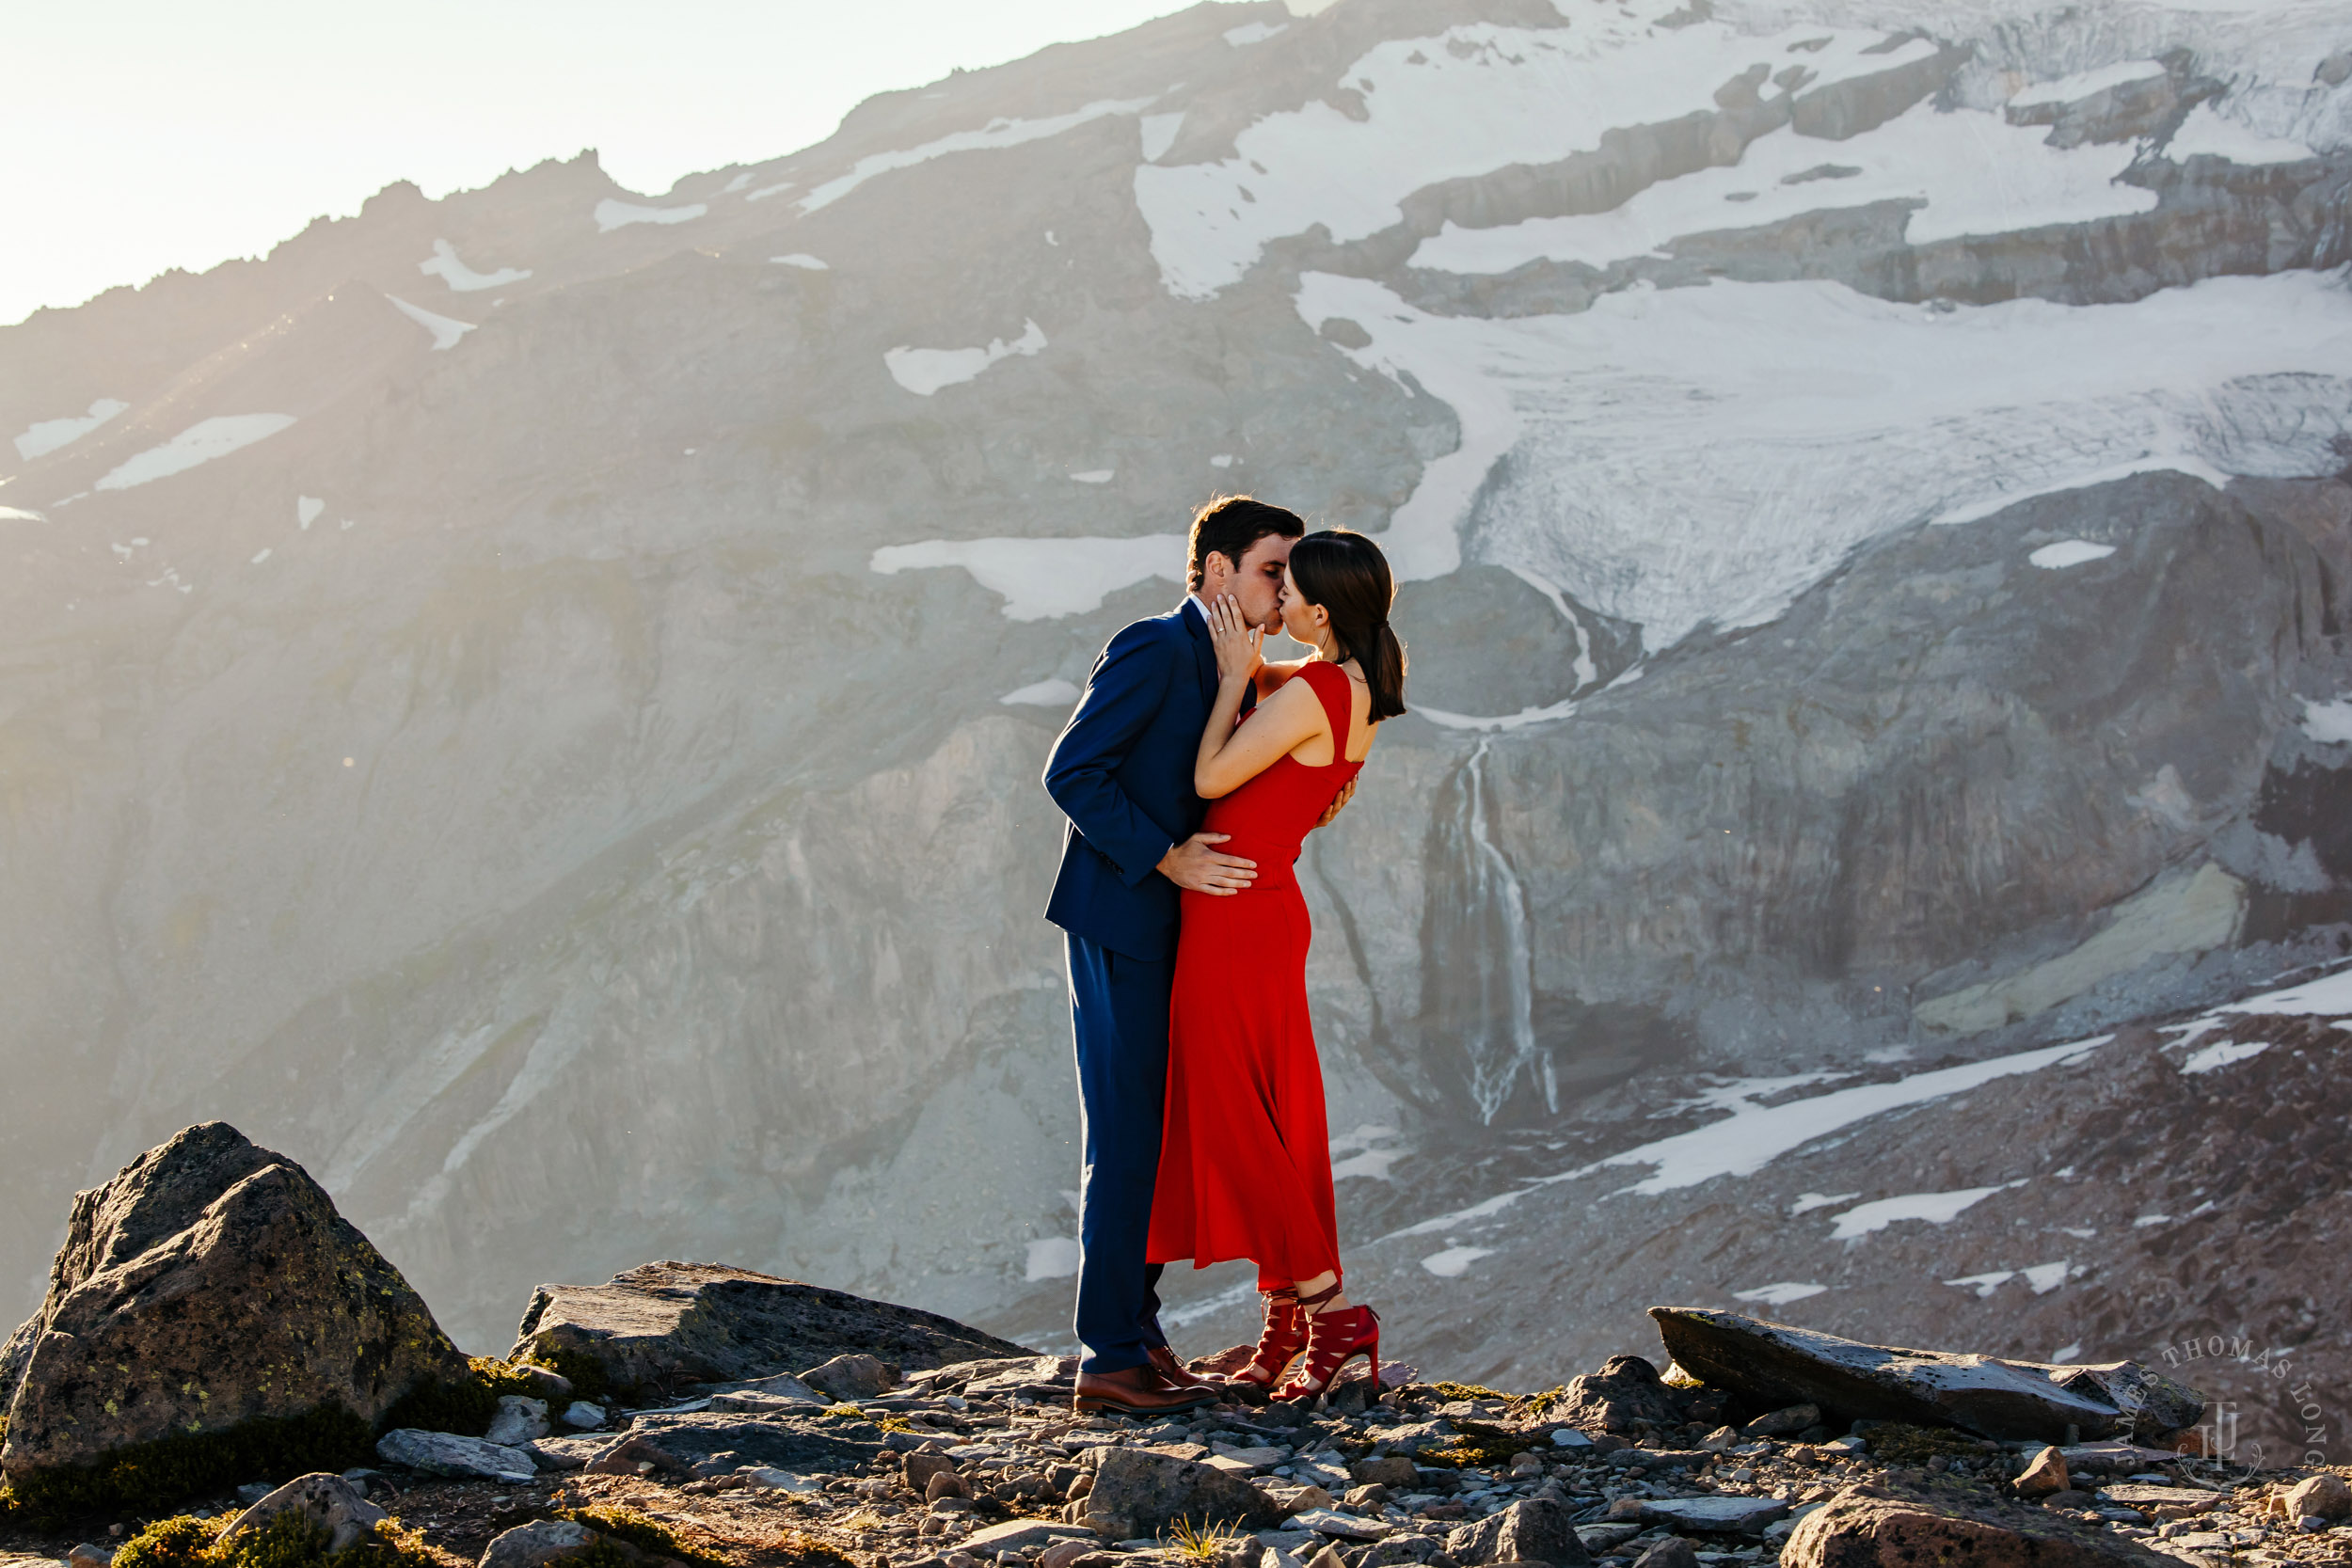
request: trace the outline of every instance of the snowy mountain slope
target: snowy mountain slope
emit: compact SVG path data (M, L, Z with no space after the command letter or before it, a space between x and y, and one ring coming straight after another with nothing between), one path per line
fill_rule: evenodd
M502 1343L530 1285L667 1256L721 1256L1045 1335L1067 1301L1074 1160L1057 942L1035 916L1059 826L1033 782L1065 705L1109 630L1172 594L1184 515L1215 488L1246 488L1386 537L1401 567L1416 712L1386 736L1361 799L1309 849L1312 990L1339 1128L1351 1227L1368 1241L1477 1200L1486 1147L1687 1099L1693 1074L1793 1077L2042 1051L2340 952L2351 919L2345 634L2352 41L2328 6L1901 7L1347 0L1316 14L1222 4L863 104L825 144L629 193L580 157L436 202L403 185L254 261L112 294L0 332L0 985L16 1009L0 1252L30 1282L67 1190L197 1116L224 1116L317 1169L469 1342ZM1399 1280L1550 1275L1504 1246L1448 1275L1404 1257Z

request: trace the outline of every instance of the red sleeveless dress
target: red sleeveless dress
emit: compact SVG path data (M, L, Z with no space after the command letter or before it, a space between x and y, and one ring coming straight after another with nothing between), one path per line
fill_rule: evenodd
M1340 1266L1323 1083L1310 1020L1304 973L1311 928L1294 866L1304 838L1362 763L1345 761L1351 728L1350 677L1337 665L1314 659L1291 678L1307 680L1328 715L1334 749L1331 764L1310 768L1287 754L1209 807L1202 830L1231 835L1217 849L1256 861L1257 878L1248 890L1227 897L1183 892L1170 1016L1170 1047L1163 1141L1146 1253L1152 1263L1191 1259L1197 1268L1243 1257L1259 1264L1261 1289L1309 1278Z

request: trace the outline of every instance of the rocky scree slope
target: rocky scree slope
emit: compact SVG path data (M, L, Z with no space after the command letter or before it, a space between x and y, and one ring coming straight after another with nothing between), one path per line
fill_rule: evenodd
M1791 1094L2001 1059L2261 988L2345 940L2346 567L2348 38L2334 8L1965 8L1346 0L1313 16L1220 4L867 103L818 147L632 194L582 156L433 202L403 185L249 261L40 314L0 339L0 752L8 787L0 962L22 1060L0 1250L33 1275L65 1193L191 1118L229 1115L316 1169L471 1347L500 1345L523 1291L663 1254L730 1258L979 1320L1034 1343L1065 1310L1075 1160L1057 952L1040 908L1059 825L1032 783L1063 707L1107 633L1173 596L1182 518L1213 487L1247 487L1389 542L1415 686L1359 800L1308 852L1315 1000L1355 1243L1433 1223L1459 1241L1401 1260L1391 1296L1437 1323L1550 1291L1548 1275L1447 1218L1512 1173L1641 1147L1649 1118L1724 1111L1760 1076ZM1559 1257L1631 1257L1613 1210L1565 1206ZM1674 1244L1704 1258L1754 1216L1697 1209ZM1916 1297L1928 1329L1978 1310L1964 1290ZM2119 1335L2160 1339L2173 1325L2118 1304ZM1828 1282L1796 1264L1719 1289ZM1565 1355L1557 1317L1511 1343Z

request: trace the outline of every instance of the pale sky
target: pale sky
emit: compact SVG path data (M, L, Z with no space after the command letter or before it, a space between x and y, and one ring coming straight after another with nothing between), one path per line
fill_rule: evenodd
M1184 8L1190 0L116 0L109 4L8 5L0 27L9 86L0 106L0 207L11 242L0 247L0 325L178 266L199 271L233 257L262 254L320 215L348 215L383 185L406 178L434 197L487 183L504 171L593 147L620 183L651 194L695 170L781 155L821 139L865 96L1025 55L1052 42L1101 36Z

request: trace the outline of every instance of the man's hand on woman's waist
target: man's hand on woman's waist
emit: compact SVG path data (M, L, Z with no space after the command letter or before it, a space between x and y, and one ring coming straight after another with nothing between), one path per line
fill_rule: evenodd
M1229 835L1200 832L1171 847L1157 863L1156 869L1181 889L1219 896L1229 895L1247 889L1256 876L1256 862L1217 851L1210 846L1225 842Z

